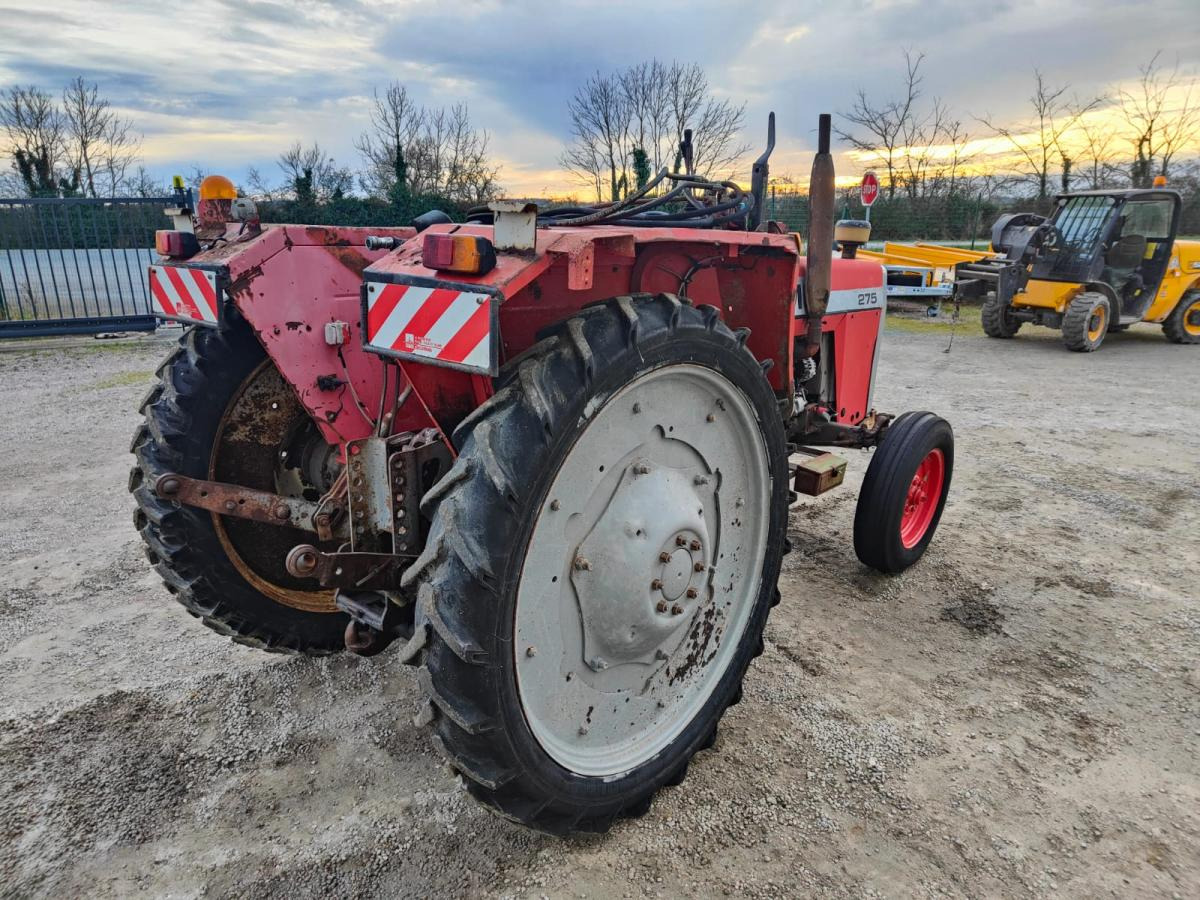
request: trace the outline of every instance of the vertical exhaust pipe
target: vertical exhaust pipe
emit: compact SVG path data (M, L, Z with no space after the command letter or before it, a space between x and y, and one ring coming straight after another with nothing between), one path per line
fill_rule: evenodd
M805 304L807 316L807 330L806 347L803 356L814 357L820 349L823 318L829 301L834 235L834 192L835 170L830 150L831 114L821 114L819 118L818 137L818 151L814 158L810 178L808 232L805 284Z

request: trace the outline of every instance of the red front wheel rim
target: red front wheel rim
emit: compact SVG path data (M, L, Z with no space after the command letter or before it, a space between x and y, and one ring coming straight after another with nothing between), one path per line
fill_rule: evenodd
M945 458L942 450L934 447L917 467L906 496L900 527L901 542L904 548L910 549L917 545L927 534L939 504L945 479Z

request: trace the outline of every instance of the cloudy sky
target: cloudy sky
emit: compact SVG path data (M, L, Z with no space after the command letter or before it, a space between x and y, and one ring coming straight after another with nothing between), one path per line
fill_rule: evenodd
M904 47L926 53L926 94L943 98L965 122L984 114L1010 120L1022 116L1036 65L1056 84L1067 82L1084 95L1136 78L1137 68L1157 50L1188 65L1200 64L1200 21L1196 0L1012 2L1008 0L843 0L839 2L583 0L307 0L296 4L271 0L187 0L179 3L19 2L0 0L0 85L32 83L55 92L77 73L93 80L142 130L147 168L164 177L195 164L241 179L250 166L272 171L274 158L295 140L321 142L342 165L360 166L352 143L366 126L371 88L399 78L424 104L468 103L475 123L490 131L504 186L513 193L550 194L572 189L557 163L567 131L566 101L587 75L654 57L704 64L716 93L747 103L747 143L761 145L767 110L777 111L780 133L773 171L806 173L817 113L848 108L858 85L881 98L896 88Z

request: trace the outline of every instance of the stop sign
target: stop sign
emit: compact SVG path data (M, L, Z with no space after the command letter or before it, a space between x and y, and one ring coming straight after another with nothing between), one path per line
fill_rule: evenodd
M860 188L861 201L864 207L869 207L877 200L879 193L879 181L876 175L873 171L868 171L863 176Z

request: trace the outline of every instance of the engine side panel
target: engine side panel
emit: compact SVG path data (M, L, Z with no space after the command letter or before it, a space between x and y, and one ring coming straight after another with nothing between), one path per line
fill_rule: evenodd
M832 262L830 298L822 326L827 345L832 344L833 366L833 395L825 398L833 421L845 424L857 424L870 413L875 373L877 368L886 304L886 270L874 259L848 260L835 257ZM799 296L796 303L797 334L803 334L807 315Z

